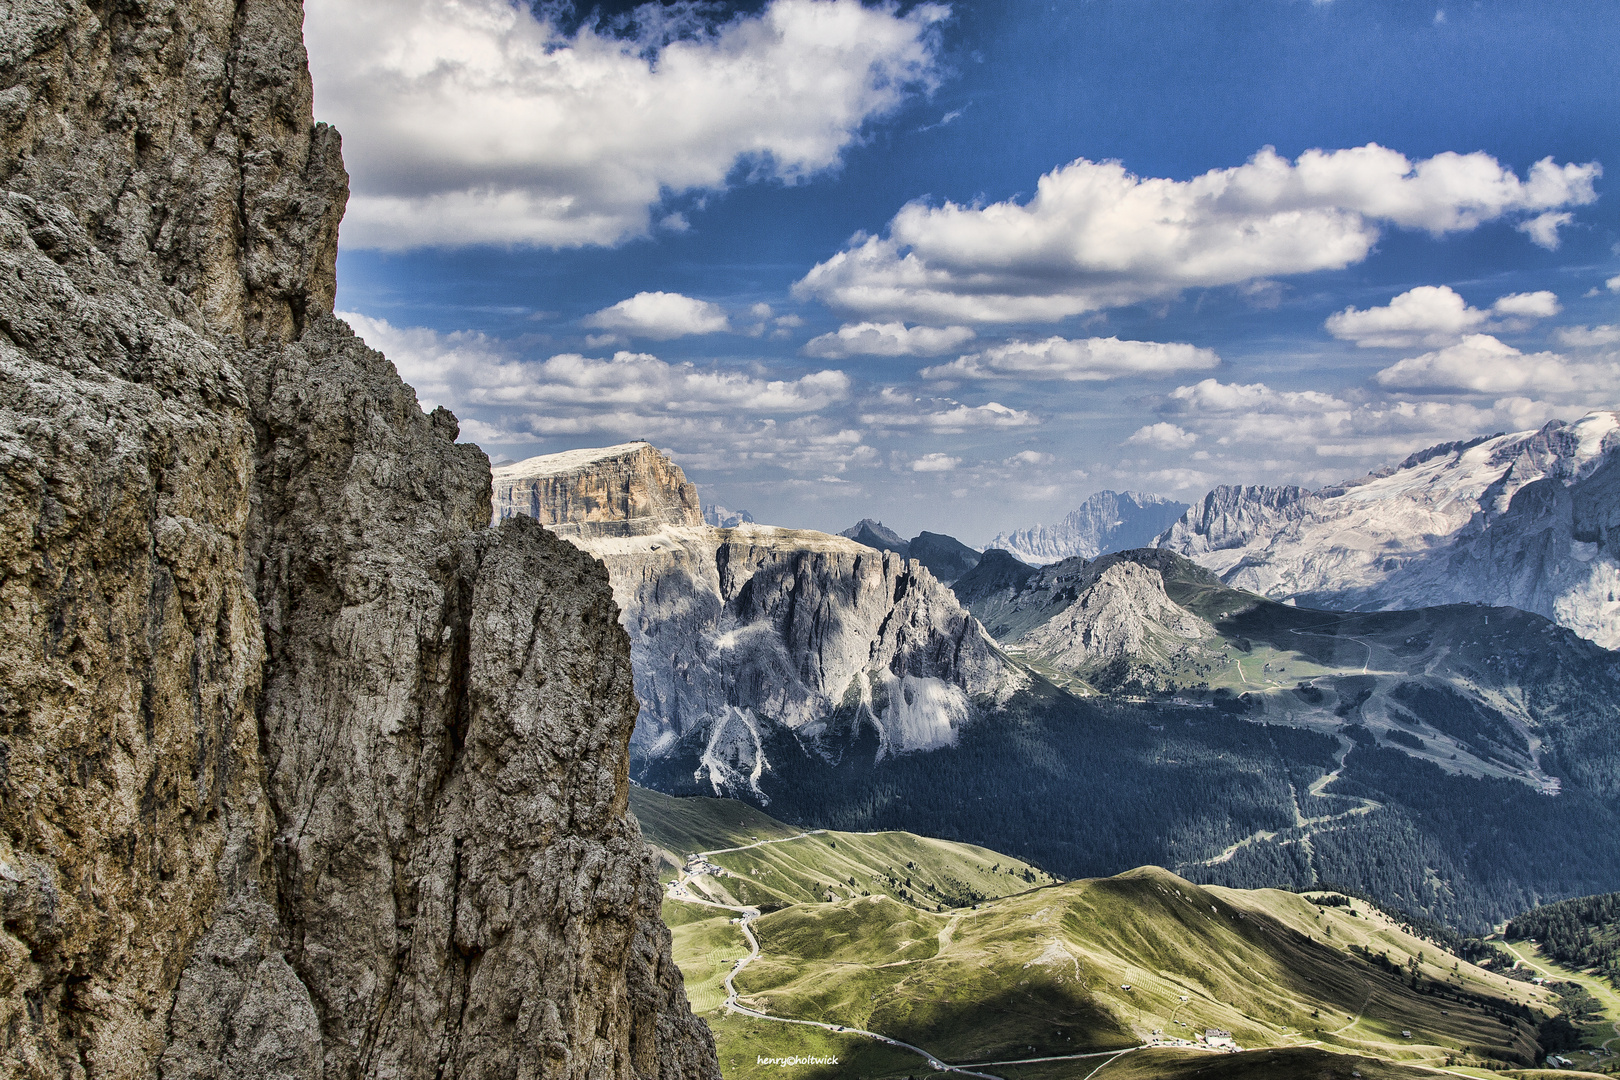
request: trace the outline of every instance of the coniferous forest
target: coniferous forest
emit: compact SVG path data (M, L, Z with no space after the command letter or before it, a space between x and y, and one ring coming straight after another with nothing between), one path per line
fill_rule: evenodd
M1568 966L1579 968L1595 968L1620 987L1620 891L1560 901L1536 908L1513 919L1506 928L1506 935L1513 939L1534 939L1546 955Z
M1345 757L1343 773L1318 797L1307 788L1336 766L1342 743L1334 736L1246 719L1233 710L1087 700L1047 691L1023 696L1010 708L964 729L956 747L877 760L877 738L869 731L852 731L843 757L832 762L781 735L765 747L773 768L760 782L767 798L750 797L774 816L797 824L854 831L899 829L982 845L1017 856L1064 877L1104 876L1146 864L1162 865L1194 881L1231 886L1302 888L1327 882L1365 893L1389 908L1477 934L1546 900L1597 893L1620 887L1620 805L1574 785L1553 799L1518 781L1461 777L1363 738ZM705 747L697 740L673 756L632 763L638 782L675 794L714 794L694 780L694 763ZM1298 820L1332 819L1301 827Z

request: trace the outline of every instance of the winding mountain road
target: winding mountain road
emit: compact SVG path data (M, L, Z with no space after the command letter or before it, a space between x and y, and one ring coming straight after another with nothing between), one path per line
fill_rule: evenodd
M859 1028L819 1021L780 1017L743 1005L739 1002L735 979L760 953L759 942L750 924L762 914L757 907L728 905L692 898L686 887L687 874L683 869L668 889L669 899L732 911L742 916L738 925L749 946L749 954L735 962L723 981L727 994L724 1005L728 1011L761 1020L816 1027L835 1033L861 1036L922 1056L934 1070L981 1078L981 1080L1006 1080L997 1075L947 1063L923 1048L879 1033ZM700 853L704 856L747 848L734 848Z
M1615 999L1614 993L1596 979L1581 973L1565 972L1560 974L1537 963L1518 946L1504 940L1500 943L1512 955L1527 966L1539 972L1549 980L1573 981L1582 985L1599 1000L1610 1006ZM1620 1016L1611 1011L1611 1026L1616 1034L1599 1045L1607 1052L1613 1043L1620 1039Z

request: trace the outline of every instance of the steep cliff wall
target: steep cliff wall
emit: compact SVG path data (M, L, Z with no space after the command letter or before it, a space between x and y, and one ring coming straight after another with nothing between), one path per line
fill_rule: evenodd
M876 733L878 755L949 746L962 726L1011 693L1021 680L976 621L918 562L835 535L751 524L719 529L697 524L665 524L655 532L615 528L612 522L565 523L557 530L605 564L630 637L640 713L631 748L645 760L685 754L713 791L764 796L760 780L772 767L770 743L781 737L835 760L856 732ZM641 475L612 482L635 490L666 489L644 502L677 507L686 478L672 462L658 456L612 457L641 468ZM595 462L609 451L578 451L518 463L496 472L563 477L572 468L583 475L559 484L600 489ZM511 512L497 497L496 514Z
M677 465L644 441L604 448L579 450L534 458L493 470L494 519L497 523L518 516L530 517L564 535L605 536L647 534L669 525L704 525L697 492Z
M0 918L0 1057L8 1074L31 1077L718 1076L708 1032L690 1016L661 922L657 884L627 808L626 744L635 715L626 640L600 566L527 522L488 530L489 466L443 409L427 417L390 365L331 317L335 239L346 190L336 133L312 123L297 2L257 0L222 6L199 2L95 5L67 2L13 6L0 41Z
M1615 468L1620 459L1620 413L1595 412L1572 424L1554 421L1542 429L1434 447L1353 483L1310 493L1298 488L1217 487L1155 542L1205 565L1236 587L1314 607L1366 610L1409 608L1460 602L1512 606L1542 614L1607 648L1620 648L1620 554L1607 523L1620 515Z

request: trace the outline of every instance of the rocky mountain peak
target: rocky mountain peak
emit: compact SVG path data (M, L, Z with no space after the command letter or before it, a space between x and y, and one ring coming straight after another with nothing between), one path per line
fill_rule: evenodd
M531 518L556 531L583 536L626 536L651 534L669 526L695 526L705 524L697 492L678 465L644 441L606 447L577 450L531 458L492 470L494 519L497 523L519 516Z
M905 557L909 555L909 544L904 538L878 520L870 518L864 518L855 525L838 534L865 545L879 550L892 551Z

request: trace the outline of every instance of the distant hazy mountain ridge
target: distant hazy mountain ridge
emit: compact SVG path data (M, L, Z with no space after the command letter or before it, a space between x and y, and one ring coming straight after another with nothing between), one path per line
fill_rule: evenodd
M915 559L928 569L941 582L949 584L972 569L981 560L980 552L950 536L925 531L908 541L875 519L867 518L838 534L874 549L893 552L904 558Z
M703 521L708 525L719 528L732 528L742 524L756 523L751 513L745 510L734 510L718 504L711 504L703 507L702 513Z
M1172 524L1188 509L1188 505L1154 495L1126 492L1100 491L1091 496L1078 508L1053 525L1038 525L998 534L986 547L1009 551L1024 563L1042 565L1077 556L1089 559L1108 552L1145 546Z
M1233 586L1307 606L1345 610L1388 610L1467 602L1517 607L1542 614L1608 648L1620 647L1620 419L1614 412L1595 412L1572 424L1555 421L1538 430L1436 446L1354 482L1313 492L1295 487L1218 487L1164 532L1155 544L1198 561Z

